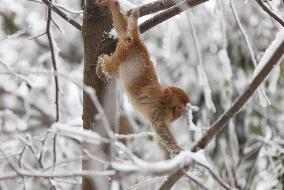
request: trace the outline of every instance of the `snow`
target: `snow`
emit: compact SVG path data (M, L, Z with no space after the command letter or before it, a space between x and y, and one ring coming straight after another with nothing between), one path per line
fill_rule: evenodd
M175 85L182 88L189 94L191 101L188 111L169 127L177 142L183 150L180 154L171 158L161 147L156 136L150 126L137 112L128 101L121 84L117 84L119 91L117 99L118 109L117 114L126 122L121 122L122 129L114 133L111 129L118 125L108 120L114 106L106 109L103 108L116 97L96 96L97 89L83 85L84 62L85 56L81 33L53 12L54 20L64 32L60 32L52 21L51 26L57 61L58 73L53 72L48 41L46 34L46 5L37 2L22 0L0 0L0 160L0 189L51 189L50 182L58 189L67 190L80 188L83 176L92 176L102 182L98 189L158 189L169 174L187 164L192 164L188 174L210 189L221 189L220 181L213 176L212 172L231 189L237 188L263 190L284 189L280 178L283 174L283 143L284 103L283 58L274 67L268 78L260 87L252 100L247 103L228 125L228 128L215 137L205 150L195 153L189 151L199 138L203 136L208 128L232 103L247 87L249 83L259 72L271 57L274 52L284 40L284 30L253 1L234 1L242 25L251 43L251 49L255 55L256 67L252 64L250 54L227 1L208 1L162 23L141 35L150 55L160 81L162 85ZM84 102L83 91L89 94L98 111L94 117L96 123L90 123L92 130L84 130L82 119ZM75 20L82 24L81 1L57 0L55 6L60 5L62 11ZM61 114L60 122L55 122L54 81L55 74L59 77ZM281 0L273 0L264 3L283 18L284 6ZM201 189L191 180L184 178L175 184L175 189ZM121 0L122 6L128 9L154 0ZM88 162L92 167L82 170L82 163ZM109 144L113 151L108 155L104 150ZM148 15L139 19L139 23L148 19L154 15ZM117 35L113 29L108 35L113 38ZM11 165L15 166L21 174L15 172ZM106 100L101 104L98 98Z

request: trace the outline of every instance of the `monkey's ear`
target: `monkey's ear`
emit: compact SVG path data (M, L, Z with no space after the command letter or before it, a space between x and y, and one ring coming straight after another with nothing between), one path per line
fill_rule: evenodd
M169 100L169 99L173 94L172 90L168 87L167 87L163 89L162 93L163 101L165 101L165 102Z

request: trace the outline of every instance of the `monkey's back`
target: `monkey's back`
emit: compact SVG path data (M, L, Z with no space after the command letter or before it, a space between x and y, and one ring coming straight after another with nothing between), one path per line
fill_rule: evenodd
M141 41L136 41L129 45L124 47L119 47L120 51L115 53L119 62L119 77L127 93L129 99L133 106L141 112L148 120L151 115L149 111L154 106L153 102L154 103L160 104L160 98L161 94L160 90L161 88L152 62L151 62L149 54L143 42Z

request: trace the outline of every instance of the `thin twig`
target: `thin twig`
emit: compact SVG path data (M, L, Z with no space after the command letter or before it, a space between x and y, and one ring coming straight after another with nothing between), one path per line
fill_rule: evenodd
M82 10L78 11L76 10L72 10L61 5L57 3L51 3L58 8L62 9L63 10L72 14L81 14L84 12ZM27 0L30 1L38 3L44 3L40 0Z
M42 36L47 33L45 32L47 31L45 31L41 33L31 37L28 39L32 40Z
M224 189L228 190L233 189L227 185L218 175L219 174L217 174L208 166L199 162L197 162L197 164L203 167L209 171L209 172L212 176Z
M51 20L55 27L62 33L64 33L60 26L54 19L55 18L51 18Z
M247 46L253 63L256 68L257 64L257 63L253 49L247 34L244 28L243 27L241 22L236 11L235 4L234 6L234 1L230 0L230 6L232 10L233 14L234 17L241 32L243 38Z
M41 178L70 178L86 176L111 176L115 174L115 171L113 170L100 170L102 171L94 170L87 170L89 171L84 170L80 172L76 171L56 173L53 172L51 173L44 172L46 173L38 172L31 172L23 170L17 170L18 173L14 172L6 173L2 175L0 175L0 181L3 180L12 179L20 177L24 177Z
M19 156L18 165L21 170L22 167L22 162L21 162L23 158L23 156L27 147L26 146L24 147L23 148ZM25 179L26 178L22 177L23 185L23 190L26 190L26 184Z
M45 148L44 147L46 143L48 136L50 132L48 130L45 135L41 141L41 150L39 154L38 159L36 155L38 155L32 150L34 149L31 149L35 156L38 160L38 162L39 164L42 169L44 168L43 161L43 157Z
M68 16L55 6L48 0L42 0L42 2L46 4L49 8L50 9L51 9L57 14L63 18L65 20L76 28L81 31L81 25L79 23Z
M141 182L135 184L125 189L128 190L135 190L142 189L142 186L144 189L147 185L158 182L162 180L166 179L166 176L160 176L162 177L158 177L147 179Z
M256 0L256 1L262 8L265 12L266 12L275 20L281 25L284 27L284 20L281 18L266 6L262 1L263 0Z
M189 12L187 15L186 13L187 21L188 21L192 35L193 40L197 55L198 61L198 73L201 80L200 80L201 85L203 88L203 90L205 97L206 106L214 112L216 111L215 105L214 104L212 100L211 91L206 73L204 67L200 45L197 35L196 30L191 20Z
M201 182L189 174L187 173L183 174L189 179L199 186L200 187L202 187L200 188L204 190L208 190L210 189L206 187L201 183L203 182Z
M236 21L238 26L239 26L241 33L247 46L253 63L254 67L257 67L257 61L255 57L255 53L254 52L248 36L245 30L242 25L242 24L239 18L235 7L234 2L233 0L230 0L230 6L232 10L233 14L234 17ZM259 98L263 107L264 107L270 104L270 101L266 94L265 89L263 84L261 84L260 88L258 90Z
M55 165L57 161L57 155L56 146L57 138L57 134L55 134L53 140L53 153L54 157L53 161L53 165Z
M212 139L224 129L231 118L235 116L250 98L255 91L258 87L266 78L274 67L282 57L284 53L284 28L277 35L277 36L268 49L264 54L262 59L259 64L262 62L264 62L263 66L257 74L249 85L247 89L235 100L231 107L220 116L211 126L204 136L192 147L192 151L195 152L206 147ZM166 190L171 189L174 184L183 176L183 170L181 169L176 172L170 176L168 178L162 185L159 190Z
M51 7L48 7L48 14L47 18L46 33L48 38L50 49L52 61L53 68L54 72L57 72L57 66L55 53L54 51L53 40L51 32L50 24L52 19L51 11ZM59 120L59 89L58 78L55 74L54 78L55 82L55 95L56 113L56 120L54 121L58 122ZM44 1L46 0L42 0Z

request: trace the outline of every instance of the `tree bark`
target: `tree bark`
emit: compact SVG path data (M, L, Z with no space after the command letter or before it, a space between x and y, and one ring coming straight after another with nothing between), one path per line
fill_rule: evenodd
M112 20L111 15L108 9L97 7L94 0L86 0L85 3L82 30L82 34L84 45L84 51L85 55L84 62L84 84L92 87L96 90L96 94L112 127L114 128L116 120L116 116L117 110L115 109L116 101L116 82L112 81L105 83L99 79L96 73L96 64L99 55L104 53L108 54L110 52L104 43L103 43L107 37L106 33L110 32L112 28ZM100 121L95 119L95 116L98 112L91 99L87 93L83 92L83 117L82 115L84 129L89 129L95 131L101 135L106 137L106 133ZM84 177L83 180L83 190L105 189L109 189L108 177ZM110 150L110 146L96 146L83 142L82 147L83 149L87 149L90 153L102 158L108 160L110 156L109 154ZM82 164L82 169L87 170L97 170L104 169L102 165L92 161L84 161Z

